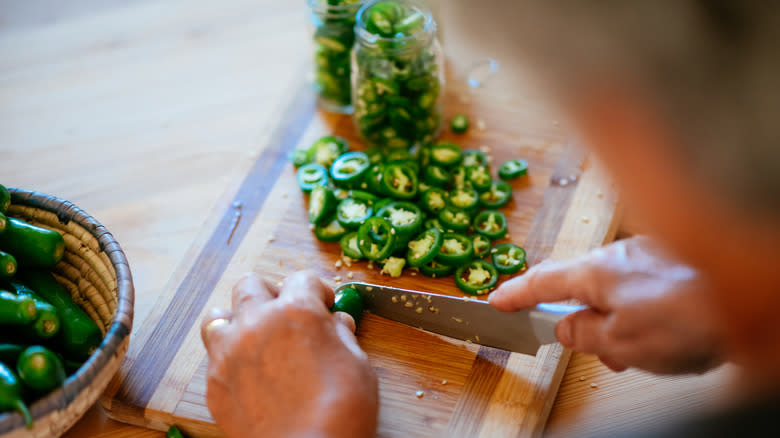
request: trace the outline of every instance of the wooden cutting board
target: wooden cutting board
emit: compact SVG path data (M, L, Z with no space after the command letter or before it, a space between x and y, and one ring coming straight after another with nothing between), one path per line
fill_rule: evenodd
M303 86L291 93L290 105L281 113L279 126L267 145L258 145L259 152L236 166L240 169L234 184L223 196L182 265L178 267L146 320L137 324L125 362L101 401L109 414L116 420L162 430L174 423L192 436L221 436L205 404L207 357L200 339L199 323L209 308L216 306L230 307L230 289L243 273L253 270L277 282L298 269L315 269L333 287L350 278L407 288L462 296L451 277L434 280L408 272L394 280L360 262L338 268L334 264L340 257L339 245L318 242L309 228L306 213L307 198L298 188L294 169L287 158L291 149L308 146L321 135L336 134L349 138L353 149L362 149L349 117L318 112L310 92ZM544 346L535 357L518 354L448 339L368 315L357 334L361 346L366 350L379 377L381 404L378 436L445 436L464 437L537 436L542 432L571 353L558 345ZM462 136L445 131L441 138L458 142L465 148L488 147L494 170L506 159L521 157L529 162L529 176L513 181L514 199L504 210L509 220L510 235L506 240L525 246L530 266L546 258L563 259L576 256L613 238L617 221L615 196L594 165L570 142L562 130L532 102L510 106L451 87L446 97L446 120L456 113L470 114L473 128Z

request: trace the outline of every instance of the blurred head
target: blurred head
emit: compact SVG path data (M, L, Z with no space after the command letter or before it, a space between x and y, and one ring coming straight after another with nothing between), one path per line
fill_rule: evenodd
M550 91L590 147L610 170L632 214L640 218L645 228L688 262L702 269L717 284L712 296L729 335L729 348L737 361L780 378L780 265L773 254L780 245L780 42L780 3L751 1L555 1L494 1L502 16L511 15L512 31L506 34L517 42L518 52L546 90Z

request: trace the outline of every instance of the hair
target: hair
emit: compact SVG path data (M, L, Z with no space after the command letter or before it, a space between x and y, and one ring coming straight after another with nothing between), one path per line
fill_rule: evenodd
M522 52L557 92L573 93L618 79L640 89L662 113L673 132L680 140L680 157L690 164L692 173L743 206L771 211L776 219L780 213L780 2L755 0L625 0L573 1L526 0L499 2L511 10L518 28L510 31Z

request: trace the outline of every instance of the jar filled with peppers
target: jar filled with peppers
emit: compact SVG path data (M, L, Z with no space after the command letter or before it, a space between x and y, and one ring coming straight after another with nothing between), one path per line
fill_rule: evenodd
M366 0L307 0L309 7L311 24L313 28L313 45L314 89L317 94L319 106L331 112L351 113L351 78L350 71L351 61L350 57L355 38L354 31L355 21L357 12Z
M418 144L426 144L437 136L441 122L441 100L444 84L443 57L441 48L436 38L436 24L429 10L420 3L410 0L375 0L365 4L358 12L355 33L356 40L352 61L352 99L354 110L354 120L358 131L367 142L374 146L392 148L405 148Z

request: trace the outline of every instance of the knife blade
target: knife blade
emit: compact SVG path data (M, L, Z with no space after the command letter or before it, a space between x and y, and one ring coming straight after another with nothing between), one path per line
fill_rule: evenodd
M546 303L541 304L536 307L512 313L501 312L490 306L487 302L466 297L461 298L437 294L358 282L350 282L338 287L337 292L346 288L354 288L362 298L365 309L376 315L410 326L456 339L501 349L535 356L540 346L557 342L554 332L556 323L569 314L585 308L584 306Z

